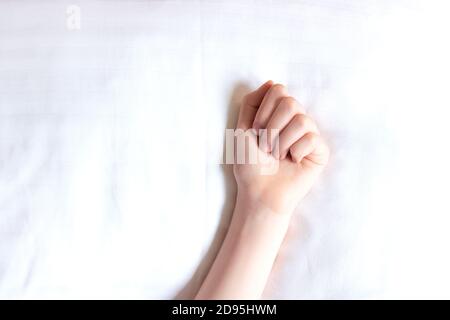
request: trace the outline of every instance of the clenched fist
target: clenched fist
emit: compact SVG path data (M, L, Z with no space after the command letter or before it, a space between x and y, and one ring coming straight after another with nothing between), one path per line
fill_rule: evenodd
M269 81L245 97L241 108L236 131L233 132L233 153L230 157L234 162L234 172L238 187L237 197L233 215L226 237L212 267L195 298L202 299L253 299L260 298L289 225L291 214L299 202L309 190L319 174L327 163L330 151L322 138L314 121L306 115L304 110L295 99L289 96L284 86Z
M315 122L306 114L304 109L293 97L289 96L285 86L268 81L255 91L244 97L237 124L236 139L241 139L240 135L245 135L246 144L236 142L237 148L245 148L245 150L237 150L236 155L245 155L245 159L236 159L234 166L234 172L238 186L238 199L252 202L252 205L261 205L270 210L281 213L291 213L299 202L311 188L317 177L327 163L329 156L329 148L321 136Z

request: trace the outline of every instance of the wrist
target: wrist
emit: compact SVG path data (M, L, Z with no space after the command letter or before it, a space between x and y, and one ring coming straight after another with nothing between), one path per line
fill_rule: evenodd
M236 200L236 207L243 207L248 214L254 215L281 216L289 220L292 213L296 206L289 201L285 195L280 195L274 192L262 192L238 187L238 190Z
M229 230L228 231L227 237L234 240L234 245L241 245L245 243L248 246L262 247L265 252L272 252L275 256L284 238L289 226L291 215L281 212L275 211L263 204L257 199L250 200L242 194L238 194L236 204Z
M283 208L275 208L268 204L256 194L252 194L241 190L238 190L233 218L233 222L239 225L268 224L280 226L280 228L273 228L276 229L283 229L289 225L292 209L291 211Z
M258 299L261 295L289 225L290 215L276 213L250 194L238 192L232 220L221 248L208 276L202 286L197 296L200 299L210 298L217 299Z

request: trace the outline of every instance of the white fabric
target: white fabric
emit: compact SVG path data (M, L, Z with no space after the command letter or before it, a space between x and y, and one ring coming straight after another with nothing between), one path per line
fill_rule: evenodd
M220 165L225 126L232 127L238 102L244 93L269 78L285 84L317 120L332 148L331 164L296 213L289 239L282 250L265 295L274 298L450 298L449 216L448 183L450 176L448 142L449 91L448 78L450 71L446 1L362 1L358 0L272 1L75 1L80 10L80 30L67 26L69 1L0 1L0 298L173 298L188 283L185 293L194 290L223 235L232 205L234 188L229 169ZM199 274L192 276L202 260Z

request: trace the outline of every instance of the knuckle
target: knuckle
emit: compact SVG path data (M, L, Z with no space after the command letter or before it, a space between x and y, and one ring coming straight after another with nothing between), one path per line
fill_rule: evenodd
M262 121L261 114L259 113L257 113L253 121L254 124L257 125L262 125Z
M285 92L285 86L281 84L275 84L270 88L271 92L276 93L281 93Z
M320 138L317 134L313 133L309 132L311 133L306 134L305 137L307 139L308 143L312 144L313 145L317 145L318 141L319 143Z
M284 111L291 113L293 113L299 110L299 107L297 102L295 99L295 98L289 96L282 99L281 104L281 105L284 109Z
M251 101L251 94L249 93L245 95L242 100L244 106L249 105Z
M294 120L297 126L302 127L304 127L308 122L308 117L303 114L297 114L294 118Z

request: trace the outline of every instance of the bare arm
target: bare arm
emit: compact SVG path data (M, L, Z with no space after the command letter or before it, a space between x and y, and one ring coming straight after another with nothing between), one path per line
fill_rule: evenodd
M252 299L259 298L263 290L289 223L288 216L276 214L260 206L248 203L244 196L238 195L232 221L224 242L211 270L197 295L197 299Z
M255 152L259 159L257 163L239 162L234 164L234 171L238 186L238 192L232 220L226 237L209 273L196 296L197 299L257 299L261 296L289 224L291 214L300 200L307 193L327 162L329 153L328 148L322 139L314 122L305 114L303 109L293 98L288 96L285 88L280 85L273 85L270 81L245 97L240 113L237 128L242 130L255 129L274 129L280 132L279 137L271 136L265 141L262 136L250 135L245 154ZM263 170L271 165L277 170L269 172Z

